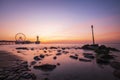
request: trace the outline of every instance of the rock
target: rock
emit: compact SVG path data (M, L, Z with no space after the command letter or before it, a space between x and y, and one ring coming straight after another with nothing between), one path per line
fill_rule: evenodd
M97 61L96 62L99 64L103 64L106 65L110 64L110 60L102 59L103 58L99 58L95 60Z
M38 57L40 56L36 56L35 55L34 60L38 61L42 59Z
M17 51L17 53L21 53L21 51Z
M67 51L61 51L65 54L70 53Z
M57 53L56 55L61 55L61 53Z
M53 59L57 59L56 55L55 57L54 55Z
M34 69L39 69L43 71L51 71L55 69L56 67L56 65L46 64L42 64L44 65L34 66Z
M46 55L40 54L40 58L44 58L45 56Z
M65 48L63 47L60 49L65 50Z
M91 50L95 50L99 47L98 44L90 45L88 44L81 47L83 49Z
M34 48L31 48L31 50L34 50Z
M108 47L109 50L114 51L120 52L120 50L119 50L115 48Z
M31 65L35 65L36 63L36 61L33 61L29 64Z
M92 53L83 53L84 57L91 59L94 59L95 58Z
M111 67L115 69L120 70L120 62L118 62L114 61L110 63Z
M79 61L87 62L91 62L91 60L82 58L79 58Z
M48 52L44 50L44 53L46 53Z
M101 58L106 59L114 59L113 55L103 55L105 54L101 55Z
M75 56L80 56L77 54L75 54Z
M70 58L74 59L78 59L78 56L76 56L70 55Z
M26 47L18 47L15 49L20 50L30 50Z
M99 64L105 64L105 65L110 63L111 60L115 58L111 55L107 54L96 54L96 62Z
M105 45L101 45L98 49L95 50L96 53L101 54L109 54L110 51L109 48L108 49Z
M61 63L57 63L58 67L60 64Z
M61 52L61 50L57 50L57 52Z
M57 47L50 47L50 49L57 49Z

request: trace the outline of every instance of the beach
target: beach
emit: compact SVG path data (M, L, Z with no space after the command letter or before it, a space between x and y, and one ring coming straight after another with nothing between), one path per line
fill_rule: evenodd
M5 51L0 51L0 80L29 80L27 79L32 80L36 80L36 76L32 73L28 72L31 70L28 68L28 62L22 59L22 57L14 55L13 53Z
M17 56L10 52L4 51L0 51L0 68L5 67L12 67L10 66L15 65L15 62L23 60L22 59L22 58Z
M24 44L22 45L1 45L0 48L0 80L44 80L87 80L91 79L92 80L119 80L120 75L119 74L120 70L119 66L120 58L120 52L114 51L110 51L110 53L103 52L103 55L99 54L100 50L101 49L106 50L108 49L104 46L99 47L100 49L99 49L95 52L94 50L84 49L81 46L84 44L39 44L41 45L33 44ZM119 49L119 45L118 45L115 47ZM107 54L107 56L105 55L104 57L104 54ZM111 46L113 46L112 43ZM96 76L98 77L93 77Z

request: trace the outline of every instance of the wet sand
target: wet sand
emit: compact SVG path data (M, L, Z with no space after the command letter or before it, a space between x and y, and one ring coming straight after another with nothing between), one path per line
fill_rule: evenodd
M4 51L0 51L0 68L5 67L9 67L13 65L18 61L24 60L20 57L18 56L17 56L10 52Z
M21 57L17 56L12 53L5 51L0 51L0 80L36 80L36 76L32 73L29 71L31 71L28 66L28 62L23 60Z

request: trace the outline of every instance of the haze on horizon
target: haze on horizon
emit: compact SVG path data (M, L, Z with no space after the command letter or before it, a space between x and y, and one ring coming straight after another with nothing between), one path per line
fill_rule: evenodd
M95 26L94 27L95 38L96 42L101 42L120 43L120 0L0 0L0 40L14 40L15 33L16 34L20 32L25 34L26 35L28 40L32 40L32 41L36 40L36 36L38 35L39 36L41 41L50 43L55 42L53 43L61 42L65 43L66 42L74 43L87 42L91 42L91 25Z

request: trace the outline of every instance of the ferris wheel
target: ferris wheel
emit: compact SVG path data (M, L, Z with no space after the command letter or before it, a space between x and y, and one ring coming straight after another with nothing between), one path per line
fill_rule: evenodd
M25 34L21 33L17 33L15 36L15 40L18 42L22 42L26 40L26 38Z

